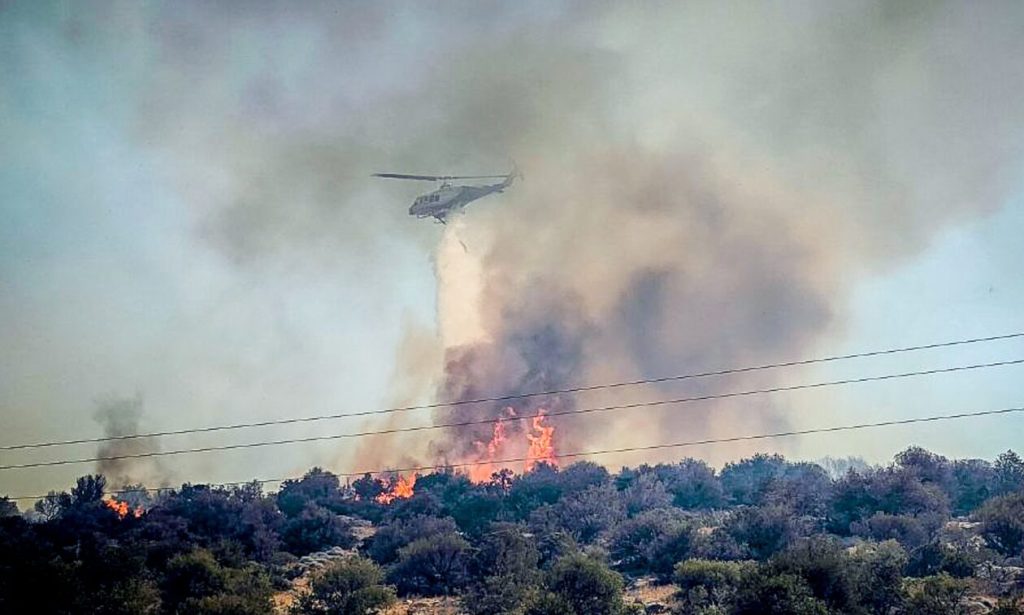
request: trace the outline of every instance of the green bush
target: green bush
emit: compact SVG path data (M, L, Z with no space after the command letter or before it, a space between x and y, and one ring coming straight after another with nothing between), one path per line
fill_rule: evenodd
M922 579L911 579L907 581L906 588L907 597L906 606L906 611L915 615L967 615L970 611L964 603L968 590L967 582L955 579L943 573L939 575L927 577Z
M397 562L389 570L389 578L397 587L400 594L439 595L449 595L465 586L468 579L467 569L469 561L470 544L459 535L452 533L444 533L416 540L399 550Z
M313 577L308 590L302 594L292 610L295 614L310 615L364 615L378 612L395 601L394 591L383 584L384 575L382 569L371 561L360 557L350 559L334 563Z
M553 603L567 606L569 611L559 610L555 612L566 612L578 615L620 615L633 612L623 601L623 582L622 577L597 560L583 555L576 555L563 558L557 562L548 573L546 583L549 590L560 599Z
M209 550L197 549L190 552L176 556L168 562L161 589L162 593L164 610L173 613L230 613L239 615L265 613L271 609L272 586L268 575L260 566L252 564L239 568L233 568L221 565Z
M733 614L738 615L828 615L828 609L823 602L815 598L811 588L805 580L799 576L787 573L775 574L763 567L745 577L738 591Z
M751 572L753 565L746 562L728 562L698 559L693 559L678 563L674 570L673 581L679 588L678 596L683 607L689 610L707 609L718 609L724 612L734 604L737 591L744 576Z
M689 556L694 537L690 525L676 509L658 509L645 512L620 524L613 532L609 544L610 554L618 568L626 572L642 574L653 573L664 578L670 575L676 563Z
M982 524L982 534L991 547L1001 553L1008 556L1019 556L1024 555L1024 492L989 499L977 514L977 518Z

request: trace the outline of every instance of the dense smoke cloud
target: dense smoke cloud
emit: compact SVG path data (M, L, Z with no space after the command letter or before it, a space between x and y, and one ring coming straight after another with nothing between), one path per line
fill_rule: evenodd
M663 375L807 356L822 339L842 333L852 283L922 251L940 230L1000 208L1021 168L1024 121L1023 7L1019 3L885 2L768 4L701 2L638 5L540 2L508 5L337 4L253 5L244 14L220 4L72 7L52 23L29 23L32 45L18 45L12 73L49 75L55 62L69 75L84 73L99 102L80 117L106 119L145 153L187 214L181 225L198 244L171 245L177 259L160 266L189 270L179 283L186 308L135 336L159 351L131 354L102 375L112 381L158 354L144 382L168 382L146 398L154 404L195 408L189 423L329 412L371 401L349 403L343 352L368 365L380 359L332 322L390 314L398 295L410 302L410 270L394 266L397 257L432 263L437 285L436 307L417 303L398 340L392 390L371 403L407 404ZM787 414L767 399L555 421L563 450L696 438L783 425ZM482 200L443 230L405 214L419 187L370 180L370 172L493 173L509 169L515 159L526 178L503 195ZM437 436L383 439L314 456L341 469L470 457L488 428ZM768 384L776 377L767 373L659 389L516 403L517 411L583 407ZM505 403L436 411L437 422L504 416ZM425 419L393 416L388 427ZM299 469L310 460L295 453L289 462ZM721 449L715 459L734 458L736 450ZM218 266L200 259L212 248Z
M346 54L398 47L396 20L417 22L435 43L412 68L348 83L320 74L327 84L289 104L279 82L270 81L260 90L270 101L255 112L269 129L261 136L229 132L230 198L207 219L207 229L230 253L248 258L337 250L352 265L380 268L373 245L399 228L400 206L370 207L372 189L388 190L389 203L410 193L399 186L367 187L365 177L377 164L398 170L494 171L516 158L528 179L499 199L473 204L463 224L446 229L446 243L466 242L466 251L438 249L436 258L444 366L402 364L436 376L441 401L748 364L805 355L826 332L841 330L846 290L854 277L917 251L945 224L991 210L1002 202L1008 176L1020 161L1022 68L1010 59L1024 51L1014 27L1021 10L1010 5L904 4L898 11L883 4L754 6L695 3L651 8L591 4L499 19L487 12L469 12L436 22L425 13L404 9L365 29L334 35L351 13L318 27L317 49L344 62ZM660 410L640 418L620 413L557 421L565 448L723 434L783 425L786 415L766 402ZM491 428L480 425L435 441L427 456L450 460L472 455ZM346 110L336 128L320 122L304 128L293 114L325 91ZM518 404L519 412L637 399L623 392L582 401L564 398ZM458 421L504 415L506 403L437 411L435 420ZM687 384L686 392L703 393L771 381L766 374ZM400 82L367 105L344 96L394 77ZM216 18L195 29L208 36Z

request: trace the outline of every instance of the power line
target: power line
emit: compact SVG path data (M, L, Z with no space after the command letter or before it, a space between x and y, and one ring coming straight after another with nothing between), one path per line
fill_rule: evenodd
M588 414L620 410L646 408L711 400L819 388L956 372L1003 366L1022 364L1024 359L1012 360L882 375L758 389L644 402L550 412L539 412L534 414L431 425L397 428L384 430L282 439L164 451L155 451L75 459L64 459L16 464L0 465L0 471L133 459L212 452L352 438L488 424L518 420L524 420L545 416L549 417Z
M313 422L451 407L483 403L493 403L547 396L588 392L736 374L862 358L875 357L910 352L1005 340L1024 337L1024 331L1007 334L965 339L815 358L660 377L531 392L389 408L340 414L320 415L172 430L133 434L3 445L0 450L18 450L137 439L244 429L280 425Z
M559 459L586 457L677 448L681 448L749 441L763 440L848 431L982 417L1024 412L1024 406L1008 408L903 419L806 429L687 441L610 449L605 449L558 454ZM532 459L525 457L445 464L415 466L402 468L378 469L334 474L342 478L353 478L367 475L432 471L488 465L497 465L528 462ZM256 483L260 484L277 483L295 479L256 479L229 483L221 483L214 486L229 486ZM109 493L116 495L139 492L156 492L172 490L171 488L141 488L114 491ZM9 500L38 500L46 496L12 496Z

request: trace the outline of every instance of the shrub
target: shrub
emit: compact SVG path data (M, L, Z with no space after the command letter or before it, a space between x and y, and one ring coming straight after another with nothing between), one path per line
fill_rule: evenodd
M852 555L855 565L855 581L860 604L871 613L888 613L899 607L903 601L903 570L907 560L906 552L896 541L887 541L861 545Z
M453 534L457 532L456 524L452 519L445 517L416 516L406 519L398 519L378 529L368 544L366 551L367 555L381 565L392 564L398 557L398 551L403 547L418 539L446 533Z
M975 563L970 555L962 549L958 549L950 545L945 545L935 541L922 546L910 552L906 572L908 576L921 577L932 576L943 572L955 578L965 578L973 575Z
M168 563L162 586L163 606L169 612L194 613L231 613L239 615L267 613L271 608L272 587L268 576L259 566L251 565L240 568L230 568L221 565L208 550L197 549L188 553L175 556Z
M799 540L773 558L768 568L774 574L790 574L801 577L807 584L815 598L824 603L831 611L842 612L853 612L859 604L858 588L856 584L855 572L851 559L835 539L821 536Z
M301 513L287 520L282 529L282 539L287 550L296 555L303 555L335 546L350 548L357 543L349 522L328 510L310 502Z
M907 593L906 610L917 615L967 615L969 610L964 603L968 590L967 582L955 579L945 574L918 579L909 580L906 587Z
M306 615L363 615L378 611L392 604L396 600L392 589L383 585L383 570L372 561L359 557L350 559L336 562L326 568L312 578L308 591L302 594L293 609L294 613Z
M689 555L693 541L693 532L689 525L678 512L672 509L659 509L646 512L622 523L615 529L611 537L609 546L611 556L621 570L632 573L652 573L664 578L670 575L676 563L684 559Z
M560 530L568 531L581 544L591 543L603 532L619 523L625 516L620 499L614 487L610 485L592 486L580 492L568 494L555 504L543 507L535 511L530 519L531 527L542 533Z
M779 506L743 507L728 517L721 530L747 549L750 555L756 559L765 559L786 547L798 535L790 510Z
M467 579L468 554L470 547L469 543L459 535L452 533L444 533L416 540L398 551L398 559L389 572L389 578L397 587L400 594L447 595L465 586Z
M723 611L731 607L734 602L738 588L744 576L752 572L750 563L726 562L695 559L681 562L675 566L673 578L674 583L679 586L679 598L687 612L699 609L706 610L715 609Z
M653 473L646 472L637 475L622 491L621 496L627 515L631 517L646 511L667 507L672 505L673 498L664 485Z
M580 615L617 615L632 612L623 601L623 582L621 577L602 563L588 556L577 555L566 557L556 562L547 575L547 585L549 590L562 600L553 602L562 610L566 604L569 613Z
M907 515L892 515L884 513L878 513L861 523L855 523L852 528L854 534L867 537L876 541L895 540L908 549L920 547L929 541L930 534L929 530L921 520L916 517Z
M769 488L775 480L781 477L787 466L785 459L779 455L769 455L760 453L734 463L728 463L722 470L720 479L723 488L727 496L732 503L743 505L752 505L761 504Z
M810 587L801 577L791 574L775 574L762 568L744 578L738 591L735 606L732 612L736 615L828 615L828 610L826 605L814 597Z
M664 486L671 496L673 505L686 509L705 509L718 508L724 504L724 495L722 485L712 468L705 461L688 458L676 464L659 464L651 469L642 466L639 473L652 472Z
M978 513L977 517L982 524L981 528L982 534L991 547L1004 555L1011 556L1019 556L1024 554L1024 492L989 499Z

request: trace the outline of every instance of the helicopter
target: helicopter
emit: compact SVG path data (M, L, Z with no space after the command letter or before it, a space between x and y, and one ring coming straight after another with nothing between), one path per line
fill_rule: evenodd
M471 202L494 193L500 193L513 184L514 179L523 177L515 166L508 175L442 176L418 175L391 173L374 173L374 177L392 179L441 182L440 187L429 193L417 197L409 209L409 214L418 218L432 218L444 225L448 216L461 210ZM494 179L502 178L502 182L486 185L452 185L452 180Z

